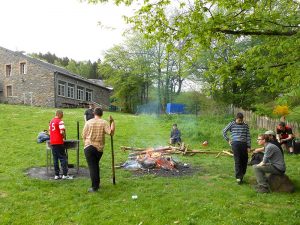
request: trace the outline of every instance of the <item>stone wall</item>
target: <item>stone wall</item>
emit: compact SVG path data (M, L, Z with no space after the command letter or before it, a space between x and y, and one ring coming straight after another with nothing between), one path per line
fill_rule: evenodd
M111 93L109 89L102 87L93 83L88 80L76 75L74 76L67 72L66 74L55 71L56 66L42 66L46 64L39 61L15 52L0 47L0 102L11 104L23 104L37 106L62 108L67 107L84 107L89 103L86 99L86 90L88 89L92 91L92 101L106 108L108 108L110 104L109 99ZM67 86L65 89L65 96L58 96L58 82L60 81L74 85L74 98L68 98L67 93ZM80 86L84 88L84 94L83 99L79 100L77 98L77 87ZM26 67L26 73L22 75L21 68L21 63L25 63ZM12 96L7 96L7 86L12 86ZM11 68L11 74L7 76L7 66ZM63 70L58 68L59 71Z
M27 57L22 57L22 55L11 51L0 48L0 83L2 86L2 92L0 92L0 102L12 104L22 104L38 106L54 107L54 76L53 72L46 69L40 66L29 61ZM25 63L26 67L26 74L21 74L20 63ZM10 76L6 76L6 69L7 65L11 65L11 72ZM12 96L7 96L7 86L12 86Z

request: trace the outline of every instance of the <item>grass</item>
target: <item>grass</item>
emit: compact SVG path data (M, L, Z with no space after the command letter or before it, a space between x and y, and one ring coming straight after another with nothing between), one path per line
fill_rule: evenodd
M177 156L181 161L200 168L198 172L191 176L179 177L134 176L131 172L117 169L116 174L117 185L112 185L111 167L110 140L107 136L105 152L101 161L101 192L89 195L86 191L91 181L87 178L79 178L67 181L39 180L28 177L25 173L28 168L34 167L45 166L45 144L36 144L36 137L39 131L47 128L49 121L53 116L56 109L6 105L1 104L0 109L0 136L1 140L0 155L0 224L141 224L273 224L299 224L300 219L299 178L300 173L299 156L286 156L287 173L297 187L296 193L290 194L281 193L263 194L257 194L252 187L255 182L252 168L248 168L245 185L239 186L234 183L233 159L225 155L217 158L213 155L196 155L191 157ZM231 119L227 117L207 116L196 117L191 115L169 116L139 116L117 113L111 113L116 122L116 134L114 138L115 160L117 164L125 162L128 156L128 152L120 151L120 146L151 147L166 146L172 124L177 123L182 132L184 142L194 149L203 149L200 144L206 139L209 143L207 150L221 150L230 149L221 134L222 129ZM76 121L80 121L80 132L83 124L83 109L64 109L64 117L68 139L77 139ZM81 142L80 155L80 166L86 166ZM261 131L251 130L253 144L255 148L255 139ZM69 152L70 162L75 160L75 153ZM139 197L136 201L130 197L135 194ZM108 118L110 112L104 112L104 118Z

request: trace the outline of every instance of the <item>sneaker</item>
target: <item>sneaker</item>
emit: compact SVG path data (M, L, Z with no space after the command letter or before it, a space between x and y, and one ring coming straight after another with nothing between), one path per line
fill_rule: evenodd
M59 175L55 175L54 180L62 179L61 178L61 176Z
M238 185L242 184L242 179L238 178L239 179L236 179L237 184L240 184Z
M98 192L98 189L95 189L91 187L92 188L90 188L86 191L90 193Z
M69 180L73 179L73 176L65 175L63 175L62 178L63 179Z

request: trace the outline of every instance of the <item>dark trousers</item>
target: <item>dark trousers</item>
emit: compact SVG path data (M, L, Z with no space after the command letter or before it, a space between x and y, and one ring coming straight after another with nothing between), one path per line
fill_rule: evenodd
M96 190L99 189L100 185L100 170L99 163L102 156L103 152L99 152L94 146L91 145L87 147L84 150L85 155L89 169L91 181L92 181L92 188Z
M235 168L235 177L238 179L243 179L247 169L248 157L247 147L247 143L241 142L232 142L232 144L231 144L234 156Z
M52 145L52 152L54 165L55 175L59 175L60 170L58 161L60 161L61 166L63 171L63 175L65 175L65 177L68 173L68 165L67 158L64 145Z

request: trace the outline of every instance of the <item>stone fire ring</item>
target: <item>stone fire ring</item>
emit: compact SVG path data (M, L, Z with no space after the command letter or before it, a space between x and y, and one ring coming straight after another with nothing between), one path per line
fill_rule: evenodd
M34 168L30 168L25 171L25 174L30 177L43 180L54 180L54 172L53 168L49 169L47 174L47 167L32 167ZM72 175L74 179L79 178L89 178L89 169L85 167L79 167L79 170L77 174L77 168L70 168L68 169L68 173L71 177Z

